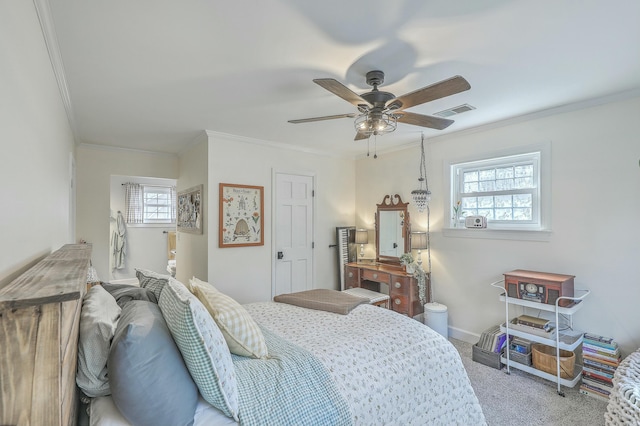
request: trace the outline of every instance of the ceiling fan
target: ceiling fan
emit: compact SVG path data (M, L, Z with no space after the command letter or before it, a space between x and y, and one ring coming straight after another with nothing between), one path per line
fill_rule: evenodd
M397 122L441 130L452 124L453 120L405 111L405 109L465 91L470 89L470 84L462 76L455 76L398 97L388 92L378 90L378 86L384 82L384 72L377 70L366 72L366 83L374 88L371 91L358 95L337 80L330 78L314 79L313 82L357 107L359 114L352 113L293 120L288 121L295 124L343 118L356 118L355 123L356 132L355 140L366 139L372 135L377 135L395 131Z

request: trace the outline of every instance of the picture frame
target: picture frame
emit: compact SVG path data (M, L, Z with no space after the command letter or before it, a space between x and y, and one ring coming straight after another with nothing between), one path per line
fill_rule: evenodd
M201 184L178 192L177 196L176 217L176 227L178 232L183 232L195 234L203 234L202 212L203 200L203 185Z
M219 183L219 248L255 246L264 246L264 187L238 184Z

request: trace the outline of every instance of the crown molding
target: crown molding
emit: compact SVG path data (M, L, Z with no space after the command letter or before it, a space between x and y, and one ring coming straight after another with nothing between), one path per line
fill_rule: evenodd
M76 145L79 144L80 140L68 86L62 58L59 48L59 46L51 12L49 0L33 0L47 50L52 67L58 86L61 98Z
M296 146L291 144L276 142L272 141L241 136L225 133L209 130L205 130L206 135L210 138L223 138L227 140L235 141L239 142L271 147L273 148L291 150L321 156L333 158L351 158L351 156L343 154L335 153Z
M157 151L153 151L137 149L121 147L107 145L84 143L79 143L77 147L94 150L108 151L117 152L128 152L165 157L177 158L178 154Z

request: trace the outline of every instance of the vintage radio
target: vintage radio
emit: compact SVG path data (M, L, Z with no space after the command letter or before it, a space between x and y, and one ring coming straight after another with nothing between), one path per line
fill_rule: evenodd
M514 298L554 305L559 297L574 297L574 280L575 276L522 270L515 270L510 272L504 273L505 279L505 289L508 296ZM558 306L565 307L573 304L574 302L568 299L562 299L558 302Z

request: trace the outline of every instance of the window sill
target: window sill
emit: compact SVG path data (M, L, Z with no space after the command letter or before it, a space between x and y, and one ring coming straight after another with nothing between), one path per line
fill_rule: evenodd
M147 223L143 224L126 224L127 227L134 228L173 228L177 227L175 223L156 223L152 224L150 223Z
M489 228L481 229L463 228L443 228L442 233L444 237L463 238L496 239L526 241L541 241L546 242L551 240L552 230L524 230L502 229L491 229Z

